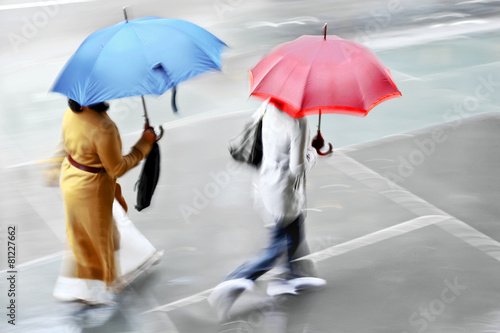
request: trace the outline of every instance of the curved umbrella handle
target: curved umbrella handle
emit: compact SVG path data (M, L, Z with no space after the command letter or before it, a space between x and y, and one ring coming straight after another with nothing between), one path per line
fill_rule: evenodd
M325 156L333 152L333 147L331 143L329 143L329 150L325 152L321 152L320 150L324 145L324 140L320 131L319 129L317 133L317 134L312 141L312 145L316 150L319 156Z
M316 149L316 150L318 154L318 155L322 156L326 156L333 152L333 147L331 143L327 143L329 144L329 148L328 151L324 152L322 152L318 149Z
M157 137L155 141L157 142L163 137L164 131L163 127L160 124L159 129L160 129L160 133Z
M171 105L173 112L176 113L178 112L178 110L176 102L176 98L177 90L176 86L173 86L172 88Z

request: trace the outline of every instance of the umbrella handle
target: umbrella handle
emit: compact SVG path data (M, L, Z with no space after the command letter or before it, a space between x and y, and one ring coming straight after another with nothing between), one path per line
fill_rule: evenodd
M160 129L160 133L157 137L155 141L157 142L163 137L164 131L163 127L160 124L159 129Z
M316 137L312 140L312 144L313 148L315 148L319 156L324 156L328 155L333 152L333 147L331 143L329 143L329 149L325 152L320 151L320 150L324 145L324 140L322 136L321 131L318 129Z
M176 103L176 98L177 90L176 86L173 86L172 89L171 107L172 107L174 113L177 113L178 111L178 109Z
M333 151L333 147L331 143L328 143L329 147L328 151L322 152L318 149L316 149L318 154L318 155L322 156L326 156L332 153Z

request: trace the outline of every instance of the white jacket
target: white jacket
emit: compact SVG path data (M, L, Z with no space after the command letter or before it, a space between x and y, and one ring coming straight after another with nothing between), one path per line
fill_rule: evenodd
M291 222L300 214L306 203L305 175L316 162L317 153L311 146L310 132L308 123L306 118L293 118L287 114L266 101L261 106L253 116L257 116L264 112L262 131L263 151L263 160L261 165L258 186L258 192L264 206L276 222L283 223Z

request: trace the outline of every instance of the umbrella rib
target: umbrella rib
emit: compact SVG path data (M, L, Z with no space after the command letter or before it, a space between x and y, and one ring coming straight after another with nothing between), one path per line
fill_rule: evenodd
M131 29L133 33L133 34L137 39L138 41L142 42L141 38L139 36L135 30L131 27L128 29ZM146 59L150 64L150 58L148 58L147 54L145 52L141 52L141 53Z
M281 94L283 90L286 86L286 84L285 84L292 75L294 71L298 66L298 63L295 63L294 67L289 71L287 76L285 80L284 79L284 83L280 88L278 95L282 95ZM273 69L276 68L279 63L285 59L284 54L279 61L273 67ZM299 104L299 108L301 107Z
M200 50L206 55L210 55L211 53L212 52L208 52L204 47L203 49L199 43L193 43L196 48ZM212 62L212 64L216 66L219 70L221 68L221 64L216 63L212 58L213 57L209 57ZM207 31L207 33L211 35L223 45L221 46L227 46L226 44L219 39L214 35ZM185 32L175 27L173 27L173 29L184 33L186 34L190 34ZM189 41L192 42L192 40L190 37Z
M358 88L359 95L361 98L363 102L363 106L362 108L366 113L366 108L364 105L364 101L365 101L363 89L361 87L358 73L357 72L357 71L352 70L352 67L350 67L351 74L352 72L356 78L356 80L355 81ZM347 59L349 56L350 55L346 54L345 48L341 48L344 56L346 56ZM348 44L349 46L349 43L345 43Z
M129 28L132 32L132 34L136 37L139 42L142 42L142 40L138 34L137 33L135 29L133 29L133 26L131 26L126 28ZM147 52L140 52L140 53L146 60L150 65L152 62L151 60L146 53ZM146 119L147 119L146 110L145 104L144 106L144 111ZM166 71L165 67L164 70ZM168 73L167 74L168 76Z
M269 70L266 75L269 75L271 72L276 70L281 62L285 60L285 57L286 53L285 53L280 56L279 60L276 61ZM266 93L265 92L266 96L271 97L278 98L285 87L285 83L284 82L276 93L277 94L270 94ZM285 82L289 79L292 74L294 69L299 65L297 63L295 66L288 71L287 77L282 81ZM262 77L261 80L253 87L253 91L256 91L261 85L264 80ZM282 98L279 98L286 102L291 104L291 102ZM300 105L299 106L295 106L300 109Z
M201 48L198 44L193 42L193 39L191 35L185 31L171 25L166 26L161 24L154 24L166 29L173 30L182 35L186 35L188 36L187 40L191 43L190 44L202 51L207 57L210 53L205 50L206 49ZM171 77L171 73L168 72L168 68L162 64L163 69L169 77L169 79L173 86L177 85L180 82L173 82ZM208 57L214 66L220 69L220 66L214 62L214 60L210 57ZM131 29L139 41L142 41L140 37L134 29ZM152 63L150 58L144 53L143 54L144 56L149 63ZM189 75L188 79L190 78L200 73L194 73L196 74ZM225 44L216 37L212 35L215 38L225 45ZM172 87L170 86L168 89ZM152 23L147 22L150 24ZM178 20L181 21L183 20Z
M108 39L106 43L103 47L99 54L96 58L92 66L92 70L91 70L89 75L88 75L84 85L85 91L86 91L90 81L93 75L97 64L102 53L102 52L111 39L113 39L119 31L122 31L119 29L113 33L113 36ZM84 106L89 106L87 105L81 105ZM104 101L100 101L98 102L102 102Z
M125 29L131 29L133 33L139 41L141 41L140 37L137 34L130 26L124 26L123 28L118 30L107 42L105 45L103 45L102 49L99 55L96 59L92 68L92 70L90 74L87 79L86 86L88 82L93 75L97 64L98 63L101 56L106 48L108 48L109 43L112 39L116 37L116 35ZM141 53L147 60L149 60L145 54ZM105 102L103 101L96 101L96 103L101 102ZM119 98L126 97L124 96L120 97L117 98ZM130 25L130 22L126 24Z
M309 68L308 72L306 76L306 80L304 82L304 86L302 91L305 91L307 85L309 81L309 78L311 74L313 66L313 64L315 61L323 46L322 44L317 50L311 62L311 66ZM304 104L304 98L306 95L304 92L301 99L301 103L300 108L302 111Z
M192 43L193 39L191 35L191 34L184 30L178 28L174 26L168 26L168 29L170 29L174 30L183 35L188 35L188 41L195 47L203 52L207 56L211 54L211 52L209 52L204 48L203 48L197 43ZM207 33L220 42L223 46L227 46L227 45L214 35L209 32L209 31L203 29L203 28L199 28L202 29ZM213 57L209 57L213 65L214 65L219 69L221 68L220 64L216 63L212 58ZM166 27L162 25L161 25L159 26Z

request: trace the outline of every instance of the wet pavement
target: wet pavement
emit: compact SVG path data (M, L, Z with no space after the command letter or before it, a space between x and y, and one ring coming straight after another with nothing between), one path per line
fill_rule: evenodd
M137 228L159 249L165 249L165 258L123 292L116 307L94 308L56 302L51 295L59 271L65 236L60 190L43 186L36 161L48 157L58 141L65 98L46 93L69 55L90 32L120 20L122 1L99 2L99 7L92 0L58 5L58 12L16 53L8 39L1 40L0 123L1 171L1 307L7 307L7 225L17 226L17 299L16 326L9 325L5 313L0 324L2 332L437 332L494 332L500 330L500 289L497 285L500 263L499 189L500 177L495 173L500 162L499 136L500 119L497 5L493 2L399 2L367 1L363 8L346 2L337 5L316 1L288 1L262 1L200 2L175 8L150 0L133 5L132 16L155 15L188 19L205 27L229 44L222 73L211 73L180 85L178 97L179 115L171 114L169 96L146 98L152 121L165 126L166 134L161 141L162 173L152 206L142 212L128 211ZM327 20L332 33L369 44L390 69L404 97L380 105L364 118L333 115L323 117L322 135L336 147L333 155L320 159L308 178L307 238L320 275L329 283L323 291L295 296L269 297L265 291L276 270L262 277L253 293L244 294L235 304L229 321L219 323L205 296L227 273L265 245L267 237L264 223L252 199L252 182L256 172L231 160L226 142L238 132L258 101L248 97L247 72L273 45L306 34L312 34ZM113 101L110 115L118 124L126 148L137 140L142 119L139 99ZM10 1L0 4L2 32L18 32L42 7L9 9ZM135 200L134 186L141 168L136 168L120 179L130 208ZM403 9L382 22L383 12L397 3ZM315 129L316 117L310 117L310 128ZM87 18L77 25L74 19L82 16Z
M248 114L242 113L169 128L170 135L181 138L179 142L165 141L161 145L164 158L163 173L152 206L143 212L130 211L130 216L137 226L157 248L166 250L164 260L135 282L121 295L117 306L109 308L84 308L80 305L59 303L52 299L51 294L59 269L61 254L49 255L37 261L47 243L52 243L53 251L61 251L62 247L55 234L63 231L62 222L51 231L42 221L35 205L27 205L23 223L18 223L20 258L28 244L39 244L38 253L26 257L29 261L19 267L17 288L19 292L17 326L8 328L9 332L402 332L485 332L498 326L500 291L496 283L500 268L500 251L497 201L500 178L494 172L500 156L496 148L500 115L493 113L467 118L457 127L449 123L336 150L330 157L321 159L310 175L306 231L312 252L308 258L316 263L320 275L329 282L323 291L295 296L270 297L265 293L267 284L277 272L272 271L259 280L255 291L244 295L236 302L229 321L220 322L206 300L210 290L231 270L265 245L266 234L258 213L253 209L250 190L255 171L245 166L237 168L228 156L223 143ZM202 142L183 138L183 133L195 128L202 133L216 124L221 131ZM10 176L20 178L36 177L36 167L18 167ZM137 171L123 177L122 187L131 189L137 177ZM58 191L31 184L30 189L47 193ZM430 144L429 137L436 133L447 140ZM199 156L199 164L187 163L191 155L186 150ZM185 216L182 207L196 208L200 212ZM428 154L418 148L423 141L433 151ZM199 196L206 197L206 206L195 206ZM51 198L44 194L45 199L38 199L39 209ZM129 203L134 201L133 191L126 191ZM417 166L417 155L426 160ZM470 135L481 130L482 136ZM27 221L39 221L28 226Z

